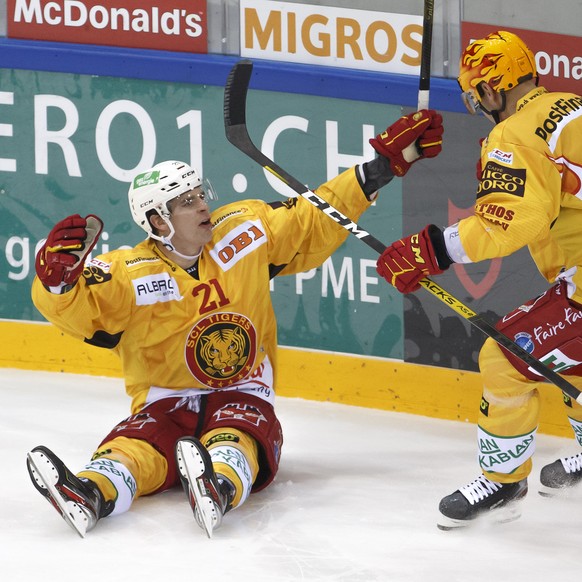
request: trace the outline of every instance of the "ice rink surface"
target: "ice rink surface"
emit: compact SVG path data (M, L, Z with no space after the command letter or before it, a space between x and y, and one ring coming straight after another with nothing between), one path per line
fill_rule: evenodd
M1 486L0 581L86 582L138 582L230 580L234 582L334 581L447 582L534 582L575 579L581 574L580 553L582 542L582 491L564 499L545 499L537 494L539 468L560 456L578 453L576 441L540 435L521 519L513 523L445 533L435 527L439 499L477 476L474 425L334 404L279 398L276 406L286 437L277 480L267 490L252 496L243 507L230 513L210 541L196 525L185 496L180 489L136 501L128 513L100 521L84 540L78 537L31 485L25 465L26 452L39 443L49 447L77 472L112 426L128 415L129 404L120 379L0 369L2 472Z

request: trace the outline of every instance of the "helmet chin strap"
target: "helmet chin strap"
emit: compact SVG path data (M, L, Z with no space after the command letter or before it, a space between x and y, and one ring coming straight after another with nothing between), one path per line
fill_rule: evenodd
M500 124L500 113L506 109L506 94L504 90L501 90L499 93L502 99L502 103L500 108L495 110L488 110L483 106L481 101L479 104L480 109L486 114L492 117L496 124ZM483 97L483 95L480 96Z
M159 239L167 250L174 254L175 254L184 259L194 261L199 258L202 252L202 247L197 254L193 255L186 255L179 252L171 243L170 238L160 237Z
M161 217L168 226L170 230L169 236L161 236L157 235L152 232L150 233L150 237L155 239L161 242L168 251L178 256L183 259L187 260L191 260L193 262L198 259L202 252L202 247L197 254L193 255L186 255L179 252L171 242L171 240L175 234L175 230L171 221L169 218L169 211L168 214L158 213Z

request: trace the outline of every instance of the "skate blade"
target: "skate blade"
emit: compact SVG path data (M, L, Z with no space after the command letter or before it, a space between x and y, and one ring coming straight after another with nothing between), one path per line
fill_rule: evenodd
M73 530L77 532L80 537L84 538L86 533L89 521L82 507L73 501L64 499L56 487L59 477L58 470L46 455L39 451L35 452L31 452L27 454L27 462L29 470L37 488L49 501Z
M538 491L539 495L546 498L555 498L566 497L565 493L563 489L546 487L546 486L540 484Z
M548 487L540 483L538 489L538 494L543 497L548 498L562 499L579 498L582 493L582 483L578 483L574 485L565 487L555 488Z
M176 447L178 464L178 468L183 477L187 479L190 493L194 498L195 502L195 510L199 518L199 522L207 534L208 538L212 538L213 529L216 522L216 512L213 501L206 494L206 488L201 478L206 470L204 460L197 447L192 443L188 441L178 441Z
M482 514L475 518L470 520L461 520L450 518L440 514L437 523L437 528L443 531L450 531L460 529L465 529L509 523L518 519L521 517L521 508L519 502L515 502L496 509L494 509Z

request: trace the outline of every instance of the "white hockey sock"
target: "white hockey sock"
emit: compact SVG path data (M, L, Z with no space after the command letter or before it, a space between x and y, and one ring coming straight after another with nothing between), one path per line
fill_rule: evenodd
M528 433L513 437L508 437L491 434L478 425L479 463L484 472L494 472L508 474L512 473L534 454L535 448L535 440L536 428Z
M568 419L574 432L577 441L580 446L582 446L582 422L576 420L570 417L568 417Z
M95 472L107 478L112 484L117 492L117 497L114 501L115 505L114 509L111 515L121 514L129 509L135 495L137 486L135 479L129 470L120 462L105 458L92 461L86 465L83 471Z
M242 487L242 491L240 500L236 506L242 505L250 493L252 485L252 474L250 465L244 454L235 447L226 445L213 446L209 451L211 459L214 464L220 463L229 466L234 472L240 481Z

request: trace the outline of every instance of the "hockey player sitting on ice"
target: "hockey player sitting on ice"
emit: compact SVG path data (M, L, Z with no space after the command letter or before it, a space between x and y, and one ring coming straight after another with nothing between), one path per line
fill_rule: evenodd
M478 174L477 199L473 215L443 229L433 225L392 244L377 261L378 272L403 293L416 291L423 276L440 274L453 263L467 263L506 256L527 245L540 273L553 285L547 292L502 318L496 327L558 372L569 374L572 382L582 388L582 228L582 99L572 93L550 93L538 85L534 55L517 35L501 31L470 43L461 57L459 82L469 112L483 112L496 125L482 145ZM534 449L539 405L538 383L544 379L488 338L480 351L479 365L484 387L478 422L479 459L482 475L441 500L439 528L446 529L468 525L475 518L503 521L520 517L519 500L525 498ZM544 466L540 476L543 494L553 494L582 480L582 453ZM568 417L582 446L582 407L568 398Z
M103 223L97 216L70 216L55 225L37 256L33 301L42 314L61 330L85 342L113 350L121 359L127 394L131 397L131 415L113 428L96 449L87 465L75 476L51 450L39 445L28 454L27 465L34 485L82 537L103 517L124 513L136 497L156 493L182 483L199 525L210 537L226 512L243 504L250 492L266 488L277 472L284 437L274 410L276 367L276 325L268 284L274 276L301 272L321 265L343 242L349 233L303 198L268 203L247 199L210 212L207 198L209 194L196 170L179 161L165 161L136 176L129 189L129 204L134 221L148 234L146 240L129 250L115 250L84 263L102 231ZM376 192L396 175L403 176L416 159L435 156L442 150L442 117L432 110L406 115L370 142L384 155L344 172L318 188L318 194L355 221L376 197Z

